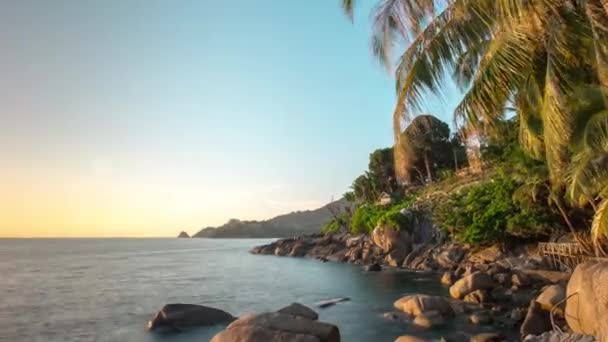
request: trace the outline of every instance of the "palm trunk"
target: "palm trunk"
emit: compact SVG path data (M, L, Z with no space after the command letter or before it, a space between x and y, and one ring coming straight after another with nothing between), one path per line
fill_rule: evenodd
M429 183L432 182L432 175L429 158L428 157L428 153L425 153L424 156L424 161L427 173L427 178Z
M581 239L577 232L576 232L563 207L560 199L557 199L554 201L559 211L563 218L571 233L572 233L576 240L584 251L585 253L589 254L593 253L586 242Z

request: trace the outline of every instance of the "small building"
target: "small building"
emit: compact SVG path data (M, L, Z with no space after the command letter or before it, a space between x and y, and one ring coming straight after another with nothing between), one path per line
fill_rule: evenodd
M392 204L393 201L392 196L385 192L382 192L378 198L377 203L379 205L385 206L388 205Z

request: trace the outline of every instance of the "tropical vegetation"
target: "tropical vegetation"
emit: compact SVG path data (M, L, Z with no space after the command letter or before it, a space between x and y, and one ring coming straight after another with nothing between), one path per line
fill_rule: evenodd
M486 157L493 156L495 163L507 164L517 157L523 162L505 166L519 168L512 178L498 181L506 199L508 193L525 193L546 198L546 206L557 211L566 225L573 230L575 224L587 225L586 220L577 218L590 209L595 213L591 227L591 238L599 252L608 238L608 0L378 0L373 12L372 51L388 69L395 68L397 100L393 116L395 143L395 177L398 184L407 184L411 179L409 171L414 160L413 143L403 138L403 125L413 120L422 109L425 97L442 94L450 77L459 85L463 96L453 113L455 124L464 139L474 137L476 145L488 145L504 136L516 135L517 143L504 152L485 148ZM352 19L356 0L341 0L342 7ZM487 222L489 231L509 231L509 224L504 222L497 225ZM492 233L466 234L465 239L476 239ZM525 217L516 218L526 223L535 212L521 212ZM469 227L471 223L462 219L458 226ZM482 194L490 189L479 189Z

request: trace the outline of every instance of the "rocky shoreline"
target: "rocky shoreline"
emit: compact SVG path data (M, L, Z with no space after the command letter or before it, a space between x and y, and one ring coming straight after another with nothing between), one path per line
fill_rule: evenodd
M360 265L368 271L381 271L383 267L403 268L441 274L440 281L444 286L449 287L449 298L420 294L397 298L394 304L394 310L385 314L386 319L398 321L408 320L415 326L428 329L443 326L446 321L459 320L466 324L482 327L492 332L474 336L458 331L443 338L444 341L500 341L510 339L515 335L521 340L538 341L593 341L594 337L574 334L551 333L556 329L566 332L570 331L564 316L566 289L570 273L551 270L549 261L539 257L533 245L507 248L498 244L483 248L460 244L441 244L432 239L416 244L410 234L391 231L380 231L376 229L372 234L355 236L345 233L324 235L314 234L282 239L266 245L254 247L250 252L254 254L312 258L321 261L343 262ZM420 341L414 336L403 336L397 341Z

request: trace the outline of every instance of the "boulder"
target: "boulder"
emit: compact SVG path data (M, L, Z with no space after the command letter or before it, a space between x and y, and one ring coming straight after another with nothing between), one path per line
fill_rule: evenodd
M596 336L600 341L604 341L608 340L608 285L608 261L600 262L586 262L577 266L572 275L568 283L566 292L567 300L565 311L566 320L570 328L576 333Z
M276 312L273 313L264 313L256 315L248 315L240 318L232 323L224 330L213 337L210 342L233 342L237 341L258 342L275 342L286 341L309 342L340 342L340 334L338 329L335 325L311 320L303 317Z
M450 286L453 285L456 279L456 277L454 273L449 271L443 274L440 281L442 285L446 286Z
M410 315L417 316L426 311L436 311L443 315L448 315L453 313L453 310L448 301L444 297L417 294L419 295L410 295L401 298L394 303L394 307L399 310Z
M311 320L318 320L318 314L313 310L308 307L298 303L293 303L277 311L280 313L305 318Z
M509 317L514 321L520 323L518 322L522 322L525 319L527 311L527 310L520 308L516 308L512 310Z
M464 296L463 301L470 303L477 304L482 304L488 302L490 298L486 291L480 290L476 290Z
M381 265L377 263L374 263L369 265L364 268L366 272L378 272L382 270L382 266Z
M148 330L153 331L163 329L174 329L179 330L183 328L202 326L207 326L230 323L235 319L232 315L219 309L200 305L188 304L167 304L148 322Z
M478 334L473 336L470 341L471 342L500 342L508 340L504 337L504 335L496 333L481 333L483 334Z
M542 309L540 304L535 301L531 301L530 305L527 312L525 319L520 328L520 333L522 338L528 335L538 335L543 333L552 329L550 318L550 313L547 311Z
M496 285L492 279L487 273L476 272L459 280L450 287L450 294L453 298L460 299L472 292L478 290L486 290L491 289Z
M546 332L540 335L530 335L525 338L523 342L596 342L596 338L592 336L569 333L564 333L556 331L549 331L551 332Z
M386 254L396 249L401 249L403 254L406 255L410 253L412 249L412 244L410 234L404 231L396 230L390 227L378 226L372 232L372 240L374 244L382 249Z
M425 340L415 336L409 335L402 335L404 336L400 336L394 341L397 342L425 342Z
M444 324L444 320L441 314L437 311L426 311L419 315L414 319L413 324L420 328L429 329L435 327L440 326Z
M563 316L565 307L566 289L561 285L557 284L555 285L551 285L544 288L541 294L536 298L536 302L538 302L544 310L551 311L555 307L555 312Z

